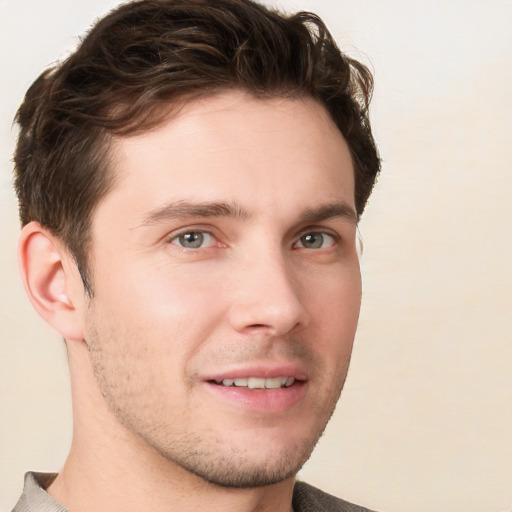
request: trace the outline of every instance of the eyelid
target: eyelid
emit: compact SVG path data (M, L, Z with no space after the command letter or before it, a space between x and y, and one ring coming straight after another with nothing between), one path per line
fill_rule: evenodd
M171 244L179 248L184 250L197 251L201 249L207 249L214 246L218 244L224 245L214 233L213 229L202 226L196 226L192 225L174 231L168 234L165 238L166 243ZM212 238L212 243L204 247L195 248L191 248L185 247L173 242L178 238L183 235L189 233L199 233L203 234L208 235Z
M328 247L316 249L310 249L313 250L327 249L333 246L338 244L341 240L341 236L336 232L331 229L324 227L314 227L301 230L299 234L296 237L293 243L294 248L299 243L301 238L309 234L316 234L327 235L333 239L333 244L329 245ZM309 248L303 247L298 247L301 248L307 249Z

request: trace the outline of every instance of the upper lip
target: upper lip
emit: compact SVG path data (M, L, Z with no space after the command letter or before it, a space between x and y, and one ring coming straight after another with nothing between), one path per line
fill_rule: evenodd
M269 363L260 363L262 364L240 365L235 365L229 368L224 368L222 371L205 375L203 380L220 382L225 379L246 378L252 377L261 378L293 377L295 380L302 381L308 380L308 374L303 366L293 363L275 364Z

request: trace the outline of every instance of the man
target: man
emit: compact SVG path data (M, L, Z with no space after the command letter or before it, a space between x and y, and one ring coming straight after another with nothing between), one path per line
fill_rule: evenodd
M367 117L372 78L364 66L340 53L320 19L304 12L288 17L246 0L147 0L126 3L98 22L68 60L42 74L30 88L18 113L20 134L15 156L16 182L22 226L18 255L25 289L35 309L66 341L72 386L74 429L71 451L59 475L27 474L24 493L14 511L175 510L185 512L199 509L253 511L365 510L294 480L297 472L308 458L333 411L346 377L359 311L361 291L356 229L380 166Z

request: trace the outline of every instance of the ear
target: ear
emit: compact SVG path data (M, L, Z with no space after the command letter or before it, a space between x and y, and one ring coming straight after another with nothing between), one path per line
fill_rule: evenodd
M68 340L83 340L83 312L85 308L85 291L74 259L69 253L60 240L55 237L37 222L32 222L23 227L20 235L18 247L18 264L25 290L33 306L40 316L63 337Z

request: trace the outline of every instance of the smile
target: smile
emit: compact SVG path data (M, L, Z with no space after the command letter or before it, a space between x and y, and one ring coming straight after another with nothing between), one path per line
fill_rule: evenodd
M247 378L224 379L221 381L216 381L217 384L227 387L245 387L249 389L278 389L292 386L295 382L295 378L283 376L284 377L266 378L251 377Z

